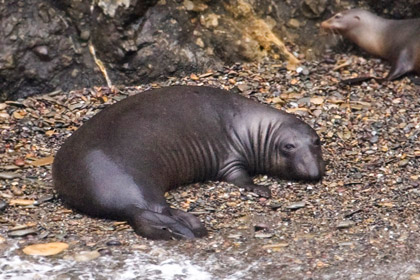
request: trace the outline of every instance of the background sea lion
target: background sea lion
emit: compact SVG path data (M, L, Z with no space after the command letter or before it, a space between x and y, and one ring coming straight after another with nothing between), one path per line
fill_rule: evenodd
M204 236L207 231L195 216L169 207L164 197L165 192L180 185L209 180L220 180L229 182L264 196L270 196L270 191L267 187L255 185L250 176L263 173L281 178L316 181L324 175L325 166L322 157L319 137L311 127L294 116L229 92L211 87L177 86L148 91L128 98L104 109L78 129L63 145L57 153L53 165L54 187L68 204L90 215L128 220L138 234L154 239L191 238Z
M391 63L391 69L385 79L388 80L393 80L405 74L413 71L420 75L420 19L392 20L382 18L368 11L359 9L352 9L338 13L329 19L321 23L322 28L333 32L337 32L353 42L366 51L372 54L383 58L387 60ZM364 77L367 79L372 78L379 79L374 77Z

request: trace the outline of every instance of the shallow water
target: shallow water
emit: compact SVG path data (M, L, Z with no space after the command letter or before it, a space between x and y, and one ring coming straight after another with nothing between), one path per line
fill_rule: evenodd
M112 255L106 255L90 261L82 262L55 257L35 257L22 255L18 244L13 244L0 259L0 279L26 280L31 279L80 279L87 280L108 279L125 280L129 279L174 280L186 279L191 280L202 280L225 279L229 280L250 279L290 279L290 273L294 270L298 279L406 279L420 270L420 260L407 262L384 264L358 264L353 267L329 269L320 275L309 277L302 275L302 266L296 265L285 267L269 257L263 257L250 263L246 263L240 259L227 256L222 257L212 254L205 258L195 255L190 256L177 252L175 247L167 250L166 246L158 246L147 253L139 251L125 252L117 251ZM282 277L282 267L287 271Z

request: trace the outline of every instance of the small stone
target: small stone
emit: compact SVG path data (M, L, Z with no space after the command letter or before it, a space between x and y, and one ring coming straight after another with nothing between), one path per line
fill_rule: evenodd
M245 84L238 84L237 87L241 92L243 92L249 89L249 87Z
M74 255L73 258L75 261L82 262L86 262L97 258L101 256L101 254L97 251L83 251Z
M354 246L354 243L352 242L343 242L339 243L339 246L345 247L350 246L348 247L353 246Z
M0 112L0 118L2 119L6 119L10 118L10 115L8 113L4 112Z
M274 251L278 251L280 249L288 246L290 244L283 242L285 243L277 243L264 245L262 248L265 249L269 249Z
M20 174L12 172L0 172L0 179L12 179L20 177Z
M25 206L33 205L35 202L35 200L29 199L13 199L9 201L10 205L14 205Z
M296 19L293 18L288 21L288 26L294 28L299 28L300 26L300 22Z
M337 224L336 228L340 229L349 228L355 225L356 224L352 221L346 220L344 221L342 221Z
M267 198L262 197L258 199L260 203L265 203L267 200Z
M132 246L131 245L131 249L136 250L146 250L150 248L146 245L142 244L136 244Z
M110 246L120 246L121 244L121 242L117 240L111 240L105 243L107 244L105 245Z
M242 234L238 233L240 234L232 234L228 235L228 238L233 239L241 239L242 238Z
M205 15L201 15L200 17L200 21L201 25L205 26L206 28L210 28L217 27L219 23L218 20L220 16L213 13L212 13Z
M7 104L5 103L0 103L0 110L4 110L7 106Z
M192 73L190 76L191 79L197 81L195 80L199 80L199 78L196 74Z
M420 280L420 273L416 274L414 274L410 275L409 280Z
M320 96L313 96L315 97L311 97L310 100L311 103L316 105L320 105L324 103L324 98Z
M13 195L18 196L22 196L23 194L23 193L22 189L17 186L13 186L12 185L11 190L13 194Z
M13 113L13 117L16 119L23 119L24 117L24 115L19 111L14 111Z
M401 167L403 167L407 165L409 161L408 159L403 159L405 160L402 160L397 164Z
M306 206L306 203L303 201L299 201L301 202L296 202L288 205L287 204L286 209L292 210L296 210L302 208Z
M48 60L50 59L49 52L47 46L43 45L42 46L38 46L33 49L34 53L42 60Z
M54 242L50 243L38 244L30 245L28 246L23 249L23 252L28 255L47 256L55 255L60 253L68 248L69 246L68 244L61 242Z
M25 165L25 160L23 158L19 158L15 160L14 159L14 163L15 165L20 167Z
M3 211L7 208L8 204L8 203L2 200L0 200L0 211Z
M197 43L195 44L202 48L206 47L205 46L205 45L202 39L201 38L197 38L195 43Z
M274 235L271 233L262 232L258 232L256 233L255 233L254 237L257 238L263 239L270 238Z
M256 224L258 225L254 225L254 229L255 231L259 231L268 229L268 225L264 224Z
M54 195L45 195L34 202L34 205L39 205L46 202L50 201L54 199Z
M269 206L271 209L276 210L280 208L281 208L282 204L279 202L273 201L275 202L271 202Z
M100 248L102 249L98 249L98 251L102 256L107 255L112 255L112 251L110 249L106 248Z
M83 30L80 35L80 38L84 41L88 41L90 37L90 31L88 30Z
M184 2L183 3L186 10L190 11L194 9L194 3L192 1L188 0L184 0Z
M34 235L38 234L37 229L32 227L31 228L27 228L23 229L13 230L8 232L8 236L13 238L16 237L23 237L29 235Z

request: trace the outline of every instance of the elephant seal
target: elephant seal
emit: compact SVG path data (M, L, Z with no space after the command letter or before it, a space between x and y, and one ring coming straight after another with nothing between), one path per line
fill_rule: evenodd
M350 40L367 52L385 59L391 63L391 69L388 74L384 79L387 80L394 80L407 73L412 72L420 73L420 19L392 20L382 18L368 11L359 9L350 9L336 14L327 20L321 23L321 28L338 33ZM371 77L354 78L354 80L368 79L373 78L377 80L382 80L381 78Z
M67 204L85 213L95 216L128 220L137 234L153 239L187 238L202 237L207 233L205 228L194 215L169 207L164 197L165 192L180 185L211 180L225 181L267 197L271 196L268 187L255 185L250 175L267 174L286 179L317 181L323 176L325 168L318 135L310 126L292 115L226 91L210 87L176 86L147 91L127 98L106 108L89 120L70 136L56 154L52 170L54 187Z

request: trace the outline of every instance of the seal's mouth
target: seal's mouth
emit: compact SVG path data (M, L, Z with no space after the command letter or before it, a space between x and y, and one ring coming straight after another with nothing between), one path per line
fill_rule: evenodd
M325 167L320 166L322 167L316 169L311 172L298 172L294 171L288 172L290 173L285 176L279 176L276 178L283 180L290 180L298 182L307 183L316 183L322 181L322 179L325 174Z
M307 183L317 183L322 181L323 177L324 174L322 174L316 177L310 177L301 179L300 182Z
M332 26L328 23L328 19L327 21L323 21L320 26L321 26L322 29L327 30L325 29L330 29L331 27Z

